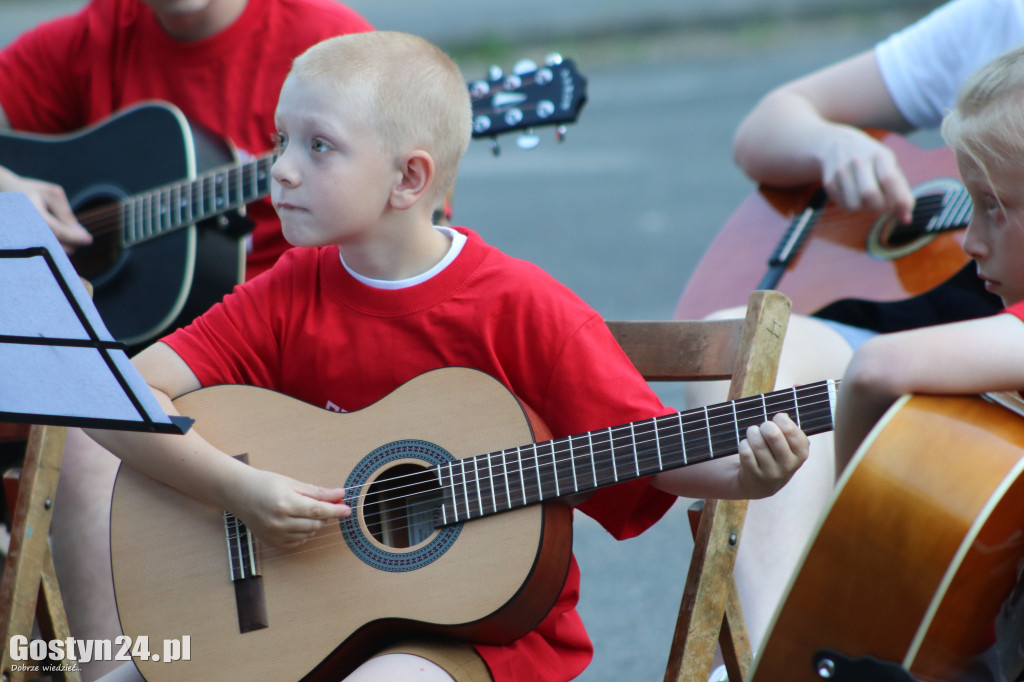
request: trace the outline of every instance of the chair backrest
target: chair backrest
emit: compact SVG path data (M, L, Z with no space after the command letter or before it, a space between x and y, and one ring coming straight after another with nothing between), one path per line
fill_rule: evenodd
M789 299L775 291L754 291L749 299L745 318L692 321L608 321L609 328L639 371L649 381L675 381L730 380L729 400L773 390L791 307ZM720 642L730 680L744 680L751 664L752 653L732 573L746 511L746 501L704 500L694 531L695 548L691 558L664 681L704 682L710 673L716 646Z

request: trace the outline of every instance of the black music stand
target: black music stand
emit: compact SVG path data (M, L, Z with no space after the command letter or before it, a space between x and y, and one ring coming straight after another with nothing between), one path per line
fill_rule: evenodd
M85 287L45 221L25 195L0 192L0 421L32 424L20 479L14 504L10 545L0 588L0 642L3 646L1 674L8 680L24 679L23 666L13 665L9 644L13 635L31 636L37 611L44 639L67 639L69 633L48 543L50 520L63 453L66 427L71 426L181 434L189 429L193 420L166 414L128 358L123 345L114 340L103 323ZM63 673L66 680L80 679L74 669Z
M192 420L166 415L128 358L123 345L115 341L105 327L86 290L48 226L28 198L21 194L0 193L0 316L0 421L184 434Z

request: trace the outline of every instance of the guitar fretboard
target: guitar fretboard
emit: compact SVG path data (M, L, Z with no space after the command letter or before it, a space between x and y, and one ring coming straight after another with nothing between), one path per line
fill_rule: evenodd
M564 496L581 493L736 453L748 427L758 425L784 411L809 435L832 430L837 381L829 380L585 433L463 459L435 468L443 498L436 522L440 527Z
M195 179L170 184L125 199L121 204L122 218L122 246L128 247L177 229L207 219L252 202L269 194L271 182L270 170L277 155L271 153L245 163L210 171Z

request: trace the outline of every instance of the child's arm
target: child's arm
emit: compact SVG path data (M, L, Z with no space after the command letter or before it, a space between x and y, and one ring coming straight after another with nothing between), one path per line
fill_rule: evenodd
M657 474L651 482L655 487L679 496L697 498L740 499L757 499L773 495L788 481L807 458L809 450L808 438L786 414L780 414L758 427L749 427L746 438L740 444L738 457L731 457Z
M132 467L149 476L205 502L234 513L261 539L274 546L285 547L301 544L328 520L348 516L352 511L342 500L344 491L339 488L331 489L297 481L284 476L250 467L214 447L193 429L183 436L120 431L89 430L89 435ZM177 414L171 401L182 394L200 387L200 383L186 363L167 345L158 342L135 357L135 364L168 414Z
M866 435L891 404L902 395L909 393L952 394L977 394L988 391L1021 390L1024 386L1024 322L1011 314L998 314L990 317L874 337L858 349L843 379L838 396L836 420L836 474L840 474Z

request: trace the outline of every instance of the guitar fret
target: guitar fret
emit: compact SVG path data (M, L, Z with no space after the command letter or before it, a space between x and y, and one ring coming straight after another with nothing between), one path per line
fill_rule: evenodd
M507 500L508 483L505 462L504 451L489 456L489 464L491 472L491 491L492 507L494 512L502 511L508 509ZM497 464L494 462L493 457L497 457ZM495 470L500 466L500 470Z
M682 413L681 412L677 414L677 418L679 426L680 442L680 448L682 453L684 466L688 464L687 453L685 439L685 432Z
M156 234L160 219L159 206L159 202L157 199L158 193L150 193L147 197L148 204L149 218L147 226L147 238L150 238Z
M657 465L659 470L664 469L662 454L660 436L660 430L657 418L654 423L655 446L657 457Z
M122 237L122 242L130 245L134 230L134 200L128 200L122 206L120 212L120 217Z
M598 484L597 473L597 469L595 459L595 451L592 434L588 433L587 436L590 455L590 467L592 475L594 488L596 488Z
M169 229L171 226L171 188L166 186L160 194L160 204L161 230Z
M613 476L613 481L617 482L619 481L617 463L615 458L614 437L610 426L607 430L609 443L609 450L611 454L611 460Z
M483 500L481 488L481 478L478 466L478 458L472 458L473 470L473 479L475 483L477 508L478 513L482 513L483 507Z
M538 501L543 501L545 498L545 491L542 479L539 452L536 444L533 444L532 450L534 477L537 481Z
M141 240L145 235L145 227L144 223L145 215L145 197L140 197L135 206L136 210L136 220L135 224L136 236L135 234L136 240Z
M449 522L448 519L448 504L450 500L443 499L440 508L440 523L436 524L439 526L447 526ZM438 487L442 492L442 498L447 497L446 486L444 480L444 471L446 467L437 466Z
M732 407L733 421L735 425L736 442L739 443L742 439L740 431L740 422L736 407L736 402L732 402Z
M522 491L524 505L528 504L527 490L526 487L524 470L522 458L522 452L521 447L517 447L517 458L519 470L520 483Z
M172 220L175 225L181 225L181 202L180 204L181 189L181 185L175 185L170 192L172 205Z
M509 475L508 456L507 451L503 451L501 454L504 482L504 486L507 505L507 509L512 509L512 493L511 488L512 484L512 480Z
M490 455L487 455L487 480L490 485L490 509L498 512L498 499L495 493L495 466L490 459Z
M231 176L230 171L220 173L216 175L216 183L219 191L217 205L218 213L222 213L233 205L231 196L232 184L230 180Z
M550 445L551 453L553 477L555 489L554 492L555 497L559 497L561 496L557 464L557 460L554 441L549 441Z
M634 424L630 424L630 434L632 442L631 445L633 452L633 457L636 475L640 477L640 469L637 446L637 439Z
M459 460L462 485L462 494L465 507L466 518L469 519L473 518L469 492L468 489L467 477L465 467L465 460Z
M244 184L243 186L242 170L240 169L236 172L229 172L229 177L232 175L235 181L234 186L235 198L232 202L232 205L240 205L245 203Z
M572 436L569 436L569 442L570 469L572 480L572 488L573 492L579 492L579 486L577 476L577 472L576 453L573 445Z

